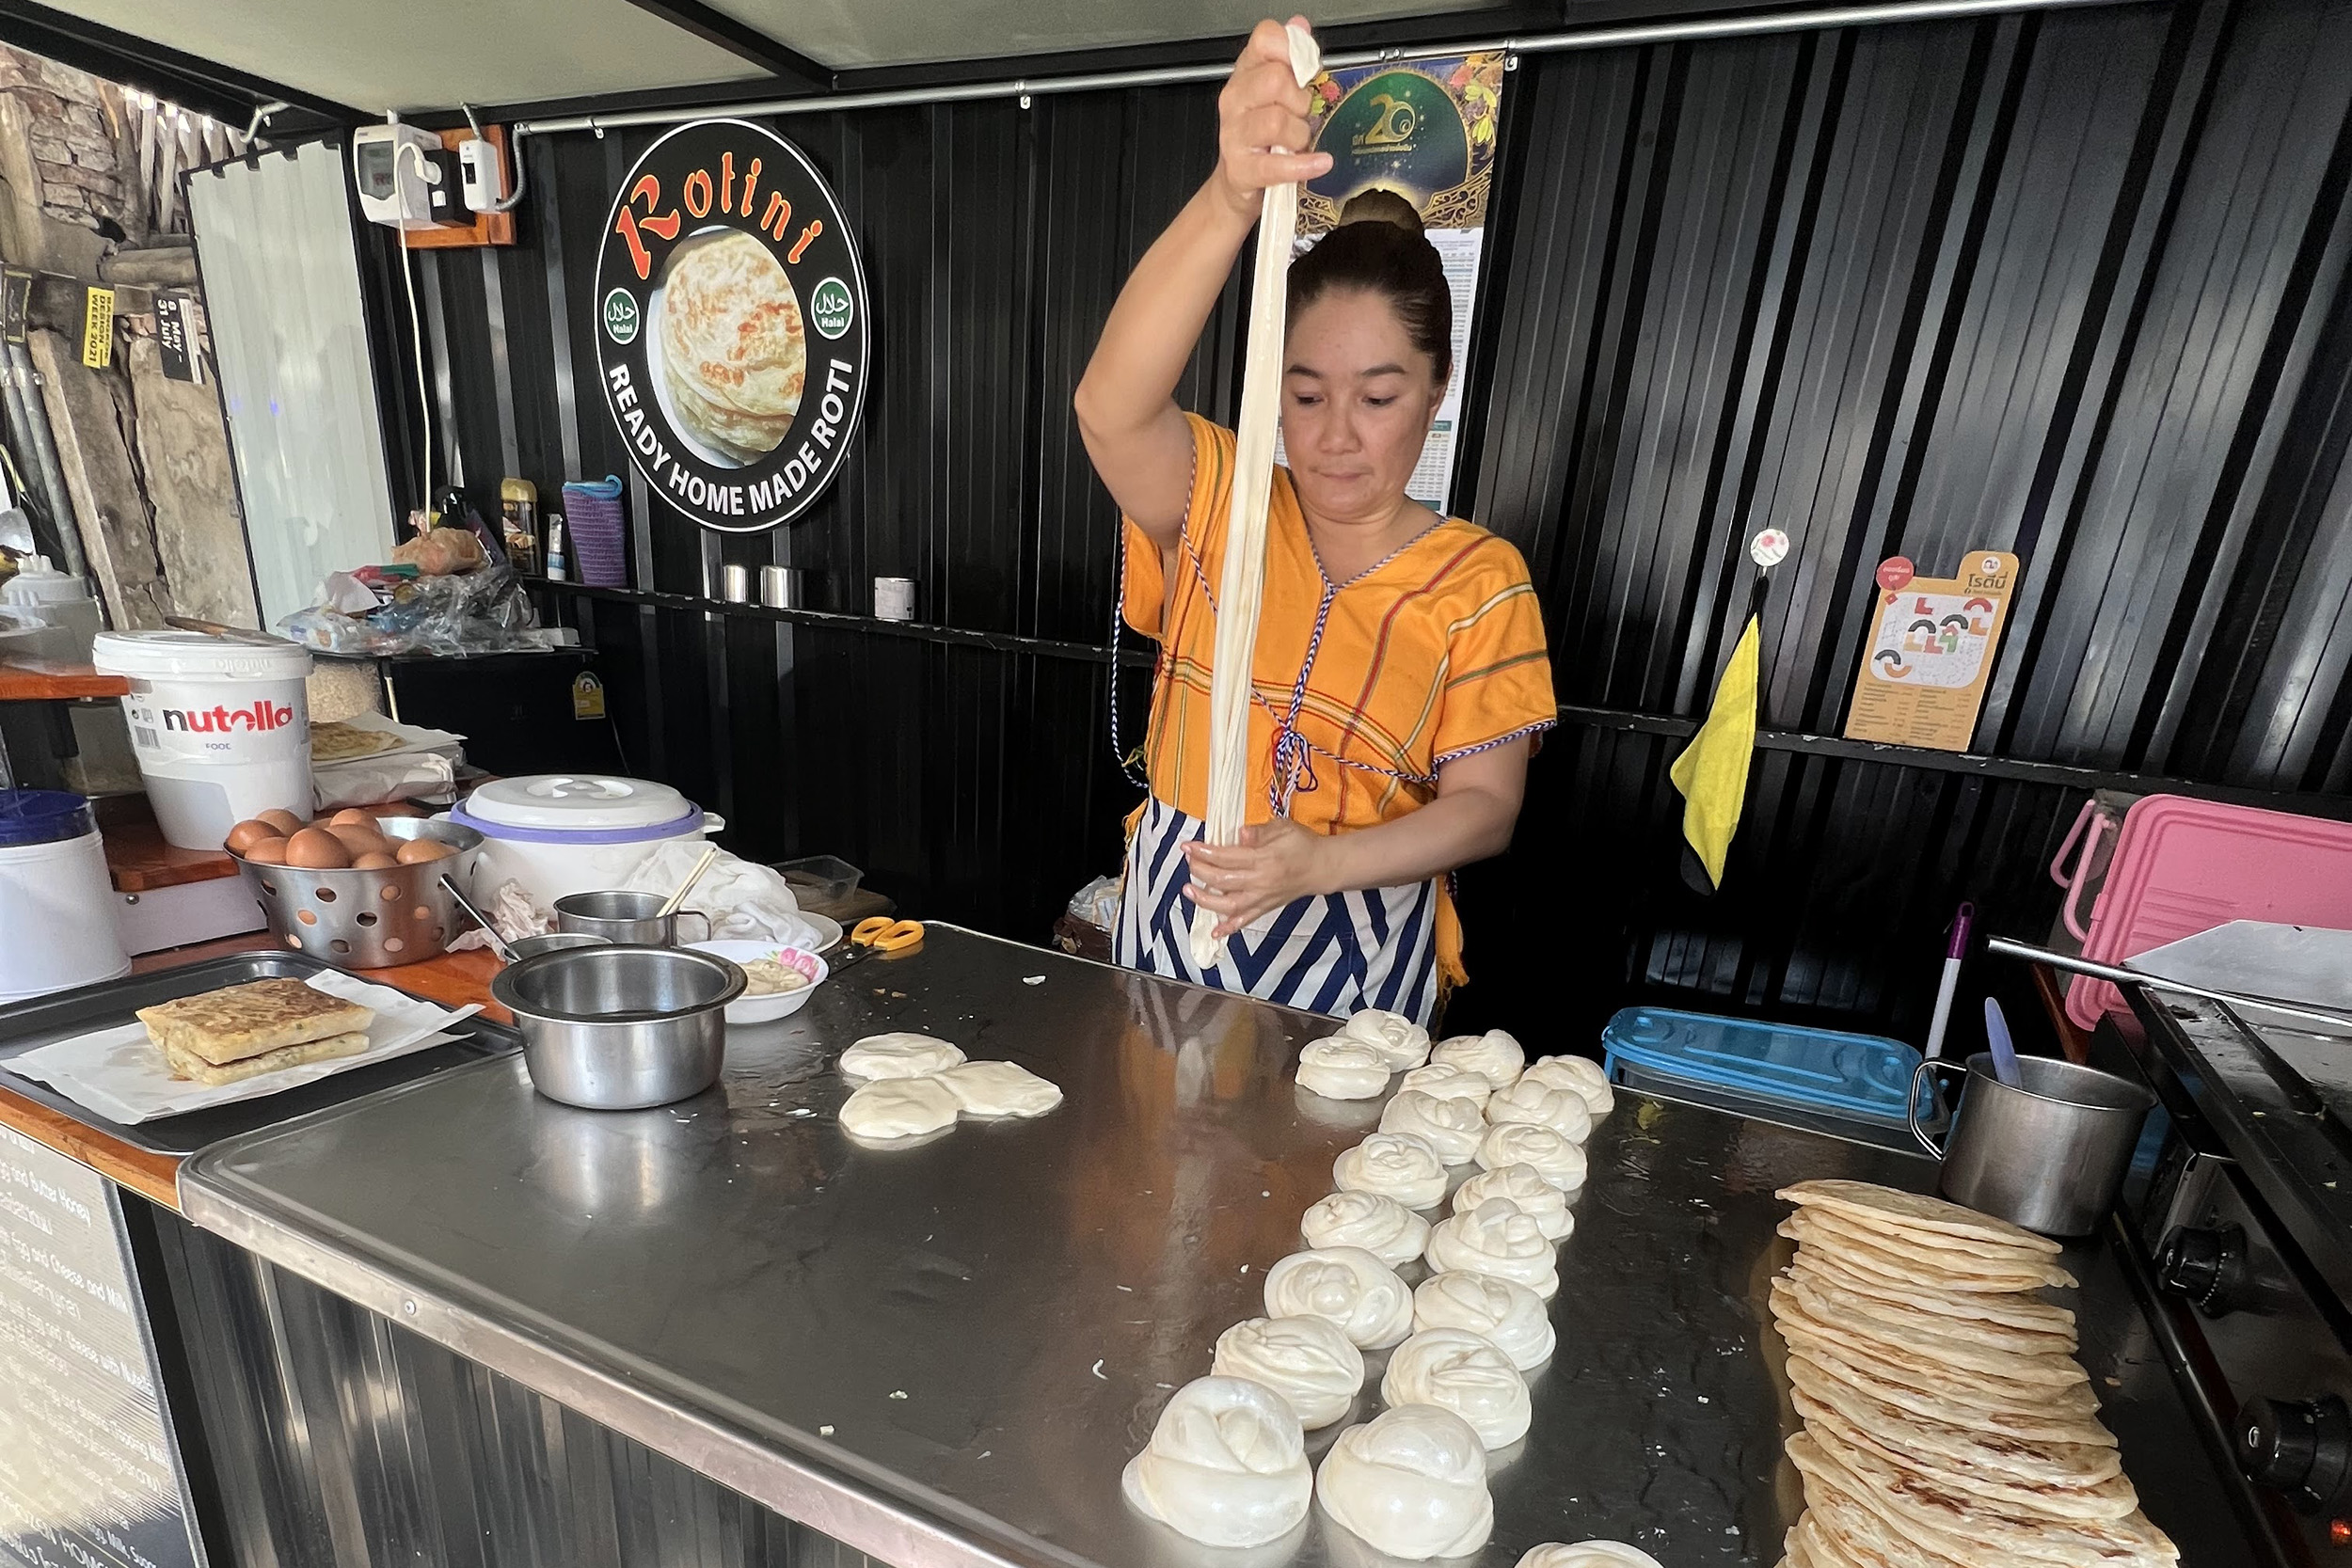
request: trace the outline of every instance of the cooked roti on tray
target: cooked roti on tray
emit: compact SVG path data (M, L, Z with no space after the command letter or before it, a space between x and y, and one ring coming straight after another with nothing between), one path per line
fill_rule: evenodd
M755 234L729 230L681 246L673 254L661 295L658 325L664 388L677 421L707 446L739 463L752 462L773 451L787 434L802 402L806 373L806 336L798 295L781 262Z
M216 1067L242 1061L274 1051L355 1032L363 1037L375 1016L372 1008L326 993L296 979L279 978L247 983L138 1009L136 1015L159 1048L178 1052Z
M310 734L312 763L319 764L351 760L392 750L403 744L402 737L396 733L365 728L343 721L326 721L311 724Z

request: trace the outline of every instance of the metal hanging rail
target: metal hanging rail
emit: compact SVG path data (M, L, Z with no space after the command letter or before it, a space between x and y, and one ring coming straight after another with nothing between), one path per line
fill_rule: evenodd
M1323 57L1326 68L1377 64L1442 53L1502 52L1509 56L1790 33L1897 23L1942 20L2118 4L2123 0L1895 0L1891 3L1835 7L1799 11L1585 29L1482 40L1333 53ZM962 85L818 95L730 104L580 115L517 122L510 131L515 137L675 124L713 118L786 116L1012 97L1026 103L1032 97L1214 81L1228 75L1231 64L1213 62L1199 65L1004 80Z

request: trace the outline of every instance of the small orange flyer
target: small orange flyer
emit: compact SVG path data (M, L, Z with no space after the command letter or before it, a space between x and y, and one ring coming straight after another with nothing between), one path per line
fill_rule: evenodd
M1844 735L1848 738L1955 752L1969 749L2018 573L2018 558L2001 551L1970 551L1956 578L1915 578L1911 562L1896 556L1878 567L1876 613L1867 654L1859 671Z

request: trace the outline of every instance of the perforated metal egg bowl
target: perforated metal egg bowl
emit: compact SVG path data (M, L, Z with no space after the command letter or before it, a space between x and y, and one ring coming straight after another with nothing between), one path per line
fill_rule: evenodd
M455 852L431 861L384 869L310 869L254 863L232 854L265 917L273 938L283 945L345 968L388 968L438 957L469 924L441 881L447 876L467 886L483 835L471 829L443 821L385 816L375 826L395 842L431 839L450 845Z

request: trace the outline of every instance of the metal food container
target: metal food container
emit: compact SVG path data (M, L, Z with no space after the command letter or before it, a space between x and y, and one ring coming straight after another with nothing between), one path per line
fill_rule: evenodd
M284 945L342 967L369 969L405 965L438 956L469 924L440 879L462 876L470 852L484 842L480 832L451 822L387 816L375 824L386 836L400 841L433 839L453 846L455 855L386 869L310 869L255 863L231 855L255 894L273 938Z
M630 1110L662 1105L697 1094L716 1083L724 1060L725 1008L748 985L743 970L726 958L689 949L638 945L593 945L545 952L502 969L492 982L492 997L512 1013L524 1043L525 1065L537 1092L563 1103L594 1110Z

